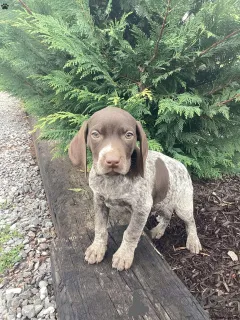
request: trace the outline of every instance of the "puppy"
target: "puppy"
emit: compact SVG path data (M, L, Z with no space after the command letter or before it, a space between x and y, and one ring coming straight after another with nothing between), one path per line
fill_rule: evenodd
M152 238L160 238L164 233L174 211L186 223L187 239L186 247L193 253L199 253L201 246L197 233L193 212L193 189L191 179L185 166L179 162L161 153L148 150L147 138L140 123L124 110L114 107L107 107L95 113L89 120L84 122L80 130L70 143L69 156L73 164L79 166L86 171L87 165L86 146L90 147L93 157L93 165L89 175L89 183L94 195L95 225L95 235L93 243L86 249L85 260L91 264L98 263L103 260L107 247L108 236L107 227L109 209L124 210L131 214L130 222L124 233L121 245L113 256L112 267L121 270L130 268L132 264L135 250L149 215L152 212L159 214L158 225L151 230ZM140 144L140 149L137 145L138 140Z

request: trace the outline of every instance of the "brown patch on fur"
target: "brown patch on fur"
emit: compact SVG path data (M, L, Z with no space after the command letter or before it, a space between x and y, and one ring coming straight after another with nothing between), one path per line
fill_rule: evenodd
M144 176L144 169L147 156L148 152L148 143L146 135L144 131L140 122L138 121L136 121L137 127L136 129L137 133L137 140L140 141L140 156L138 156L137 161L137 163L138 171L143 178Z
M153 199L154 204L157 203L161 202L166 197L169 187L169 175L168 170L165 164L162 160L163 159L158 158L155 163L155 179L153 191L152 193Z
M127 175L128 177L133 178L139 175L141 171L140 172L141 168L139 168L139 163L141 163L141 158L140 149L137 147L136 147L133 152L131 156L131 164L130 169Z

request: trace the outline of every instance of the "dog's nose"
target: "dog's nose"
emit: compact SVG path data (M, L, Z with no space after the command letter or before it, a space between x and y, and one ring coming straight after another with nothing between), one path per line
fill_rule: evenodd
M118 166L120 162L120 161L119 157L112 155L108 155L110 156L107 156L105 161L108 167L118 167Z

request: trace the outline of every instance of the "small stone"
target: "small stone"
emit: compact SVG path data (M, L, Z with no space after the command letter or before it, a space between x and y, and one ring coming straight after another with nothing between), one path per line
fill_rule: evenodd
M47 268L46 263L42 263L39 268L39 270L41 273L45 273Z
M16 223L14 224L12 224L9 229L12 231L16 229L17 227Z
M36 226L40 224L40 220L37 218L33 218L30 223L31 225L36 227Z
M49 307L45 310L48 311L47 314L50 313L48 314L53 314L55 310L56 309L52 306Z
M33 269L34 265L34 262L33 261L29 261L28 268L29 271Z
M30 298L32 295L31 291L28 289L22 293L20 297L25 300Z
M20 239L16 239L18 240L15 240L14 246L17 246L22 244L22 240Z
M39 304L37 305L35 305L35 313L36 315L40 313L39 312L43 309L43 305Z
M47 288L46 287L42 287L40 290L40 298L41 300L46 299L44 298L48 295Z
M51 221L46 221L45 224L46 229L47 228L51 228L53 225Z
M30 244L28 242L24 247L25 250L31 249Z
M26 245L24 244L29 244L29 240L28 239L24 239L23 244Z
M35 233L31 231L29 231L28 234L29 237L35 237Z
M28 255L30 257L28 258L33 258L35 254L35 252L34 251L30 251Z
M230 257L232 260L233 261L238 261L238 257L235 252L231 251L227 251L229 252L227 253Z
M27 271L26 270L23 274L23 277L26 278L31 276L33 274L31 272Z
M46 309L43 309L38 315L38 317L43 317L41 316L49 315L54 313L55 309L55 308L51 306Z
M11 306L15 309L17 309L20 305L20 298L18 297L14 297L11 302Z
M29 317L27 318L32 319L35 315L36 313L35 308L36 307L32 304L24 306L23 305L22 312L23 317Z
M5 204L7 205L7 201L6 199L0 197L0 206L2 205L6 205Z
M37 288L32 288L31 291L34 295L38 294L38 292L39 292Z
M41 299L38 298L34 300L34 304L37 305L41 305L42 303Z
M8 300L12 299L12 297L16 294L20 294L22 290L21 288L10 288L6 290L6 299Z
M34 266L34 271L36 271L39 267L40 262L38 261L37 261Z
M47 285L49 284L45 281L40 281L39 283L39 287L42 288L49 286Z
M46 250L48 248L48 244L44 243L41 243L39 246L41 250Z
M25 259L27 257L27 253L25 252L21 252L20 254L23 259Z
M38 241L39 245L41 243L45 243L46 242L46 238L39 238Z
M52 306L52 305L49 300L49 297L47 296L44 301L44 305L46 309L47 308L51 306Z
M28 300L23 300L22 305L22 307L27 306L28 302Z
M21 313L21 307L18 307L16 311L18 312L16 313Z

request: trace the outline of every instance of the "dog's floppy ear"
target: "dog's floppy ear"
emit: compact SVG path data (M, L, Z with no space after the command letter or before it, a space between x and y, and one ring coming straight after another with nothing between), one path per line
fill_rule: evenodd
M140 141L140 153L137 158L137 164L138 172L142 175L140 176L144 177L144 169L147 156L148 152L148 144L146 135L144 131L140 122L138 121L136 121L137 136L137 140Z
M86 178L87 170L87 149L86 151L87 143L88 126L88 122L84 121L78 133L73 139L70 144L68 152L70 160L71 160L74 165L78 165L85 172L85 176Z

